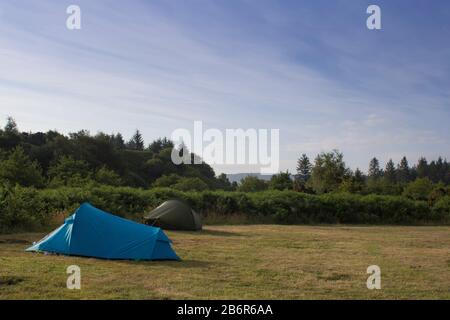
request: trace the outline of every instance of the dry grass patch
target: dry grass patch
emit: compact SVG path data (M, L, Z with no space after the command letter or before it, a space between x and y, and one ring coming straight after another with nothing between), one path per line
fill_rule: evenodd
M114 261L86 258L29 253L23 252L28 244L41 238L43 234L21 234L0 236L0 299L26 298L31 299L243 299L450 299L450 227L393 227L319 226L242 225L238 226L208 226L201 232L167 232L182 261ZM66 290L66 267L73 264L80 266L82 274L82 290ZM373 264L380 265L382 272L382 290L374 291L366 289L367 267Z

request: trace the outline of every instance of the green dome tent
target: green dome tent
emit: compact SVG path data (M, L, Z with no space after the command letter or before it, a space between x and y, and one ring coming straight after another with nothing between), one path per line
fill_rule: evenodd
M184 202L177 200L170 200L163 203L152 211L145 215L144 218L145 223L165 229L174 230L190 230L194 231L202 229L202 224L200 216L186 204Z

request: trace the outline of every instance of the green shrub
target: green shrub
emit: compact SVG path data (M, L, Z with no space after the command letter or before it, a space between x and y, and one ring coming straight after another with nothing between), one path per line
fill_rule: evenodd
M267 182L254 176L246 176L246 177L242 179L238 187L238 191L243 192L256 192L265 190L269 187L268 186Z
M203 191L208 189L208 185L199 178L197 177L191 177L193 178L187 177L182 177L176 184L172 185L173 188L177 190L184 191Z
M42 187L44 184L44 179L42 173L42 169L36 161L31 161L29 157L25 153L22 147L18 147L13 150L6 160L0 160L0 182L9 184L11 187L17 184L26 187Z
M403 192L403 195L409 198L416 200L427 200L433 190L433 184L431 180L427 178L419 178L414 181L408 184L405 188Z
M450 222L450 196L446 196L437 201L437 202L433 207L432 211L434 219L437 220L446 221L447 223Z
M49 208L40 195L39 191L33 188L25 188L18 186L11 188L0 188L0 232L6 232L30 230L39 228L47 224L51 216Z
M92 182L92 175L88 163L82 160L77 160L72 157L68 156L62 156L55 165L49 168L48 175L50 179L50 182L49 186L54 188L58 187L67 186L74 186L86 185Z
M219 191L183 192L168 188L156 188L148 190L125 187L117 187L101 185L87 187L48 189L41 190L32 188L14 187L0 187L0 233L19 229L30 230L48 225L54 214L59 213L71 214L82 202L88 202L106 211L138 221L142 220L142 215L168 199L180 199L185 201L197 211L203 215L230 217L238 214L248 216L251 221L255 221L290 224L331 223L360 224L402 224L450 222L450 196L443 197L431 207L424 201L417 201L399 196L370 195L366 196L346 193L332 193L320 195L313 195L287 190L283 191L271 190L250 193Z
M293 181L289 172L281 172L278 174L273 175L268 183L269 189L276 190L286 190L293 189Z
M108 169L106 166L102 166L95 174L95 181L96 181L101 184L115 186L119 186L123 185L123 183L120 177L117 173L112 170Z
M168 175L164 175L159 178L153 183L153 187L170 187L175 184L179 182L182 177L176 174L170 174Z

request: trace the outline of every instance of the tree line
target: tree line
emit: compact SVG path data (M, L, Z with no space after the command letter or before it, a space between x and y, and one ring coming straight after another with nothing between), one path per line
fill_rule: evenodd
M26 187L46 188L69 187L93 184L146 188L153 187L172 187L181 191L190 190L222 189L227 190L233 187L225 175L215 176L215 172L208 164L204 163L197 165L175 165L171 160L171 154L174 147L173 142L166 138L159 138L146 145L139 130L126 142L121 133L111 134L100 132L94 135L85 130L64 135L56 131L40 132L20 132L14 119L9 117L5 126L0 131L0 182L7 185L18 185ZM181 148L180 153L189 151ZM196 156L190 152L191 157Z
M299 158L297 164L296 187L305 191L312 191L316 193L323 193L341 190L356 193L368 194L368 193L397 195L410 190L412 187L425 186L432 188L433 185L444 188L450 184L450 163L440 157L428 163L425 157L421 157L416 165L410 166L405 156L396 165L391 158L386 164L385 169L381 168L380 161L375 157L370 160L367 175L357 168L354 172L348 168L343 160L343 154L336 150L330 152L323 152L316 157L312 165L305 153Z
M340 192L359 194L404 195L417 200L433 200L449 194L450 174L450 163L441 157L430 162L421 157L417 164L411 166L405 156L396 164L390 159L383 168L377 158L370 159L368 173L363 173L360 169L352 170L346 166L343 154L336 150L321 153L312 161L304 154L298 159L296 171L293 175L287 171L272 176L269 182L253 176L246 176L239 184L230 182L224 173L216 177L213 169L206 163L198 165L175 165L171 160L171 153L175 146L168 138L159 138L146 145L138 129L127 142L120 133L108 134L100 132L94 135L84 130L66 135L53 131L32 133L20 132L14 119L8 118L5 126L0 131L0 182L5 185L42 188L73 187L91 185L127 186L141 188L168 187L181 191L223 190L230 191L252 192L268 190L293 190L304 193L317 194ZM185 148L178 147L177 152L190 152ZM193 153L189 153L191 157L197 157Z
M385 167L381 168L380 161L375 157L370 160L368 172L364 173L358 168L354 171L346 166L343 154L337 150L329 152L322 152L311 162L305 153L297 160L296 175L285 172L275 175L267 182L250 175L243 179L237 190L249 192L261 191L269 189L285 190L292 189L301 192L313 194L321 194L337 192L344 192L356 194L403 195L416 200L428 200L432 202L450 194L450 163L440 157L436 160L429 162L422 156L416 165L410 166L405 156L396 165L391 158L387 163Z

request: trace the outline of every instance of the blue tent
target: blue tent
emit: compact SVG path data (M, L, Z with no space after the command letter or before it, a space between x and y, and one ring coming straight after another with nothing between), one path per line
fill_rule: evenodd
M62 254L110 259L156 260L179 260L179 258L171 247L171 241L160 228L153 227L133 222L105 212L94 207L87 203L84 203L77 209L75 213L66 219L64 224L25 251L42 251Z

